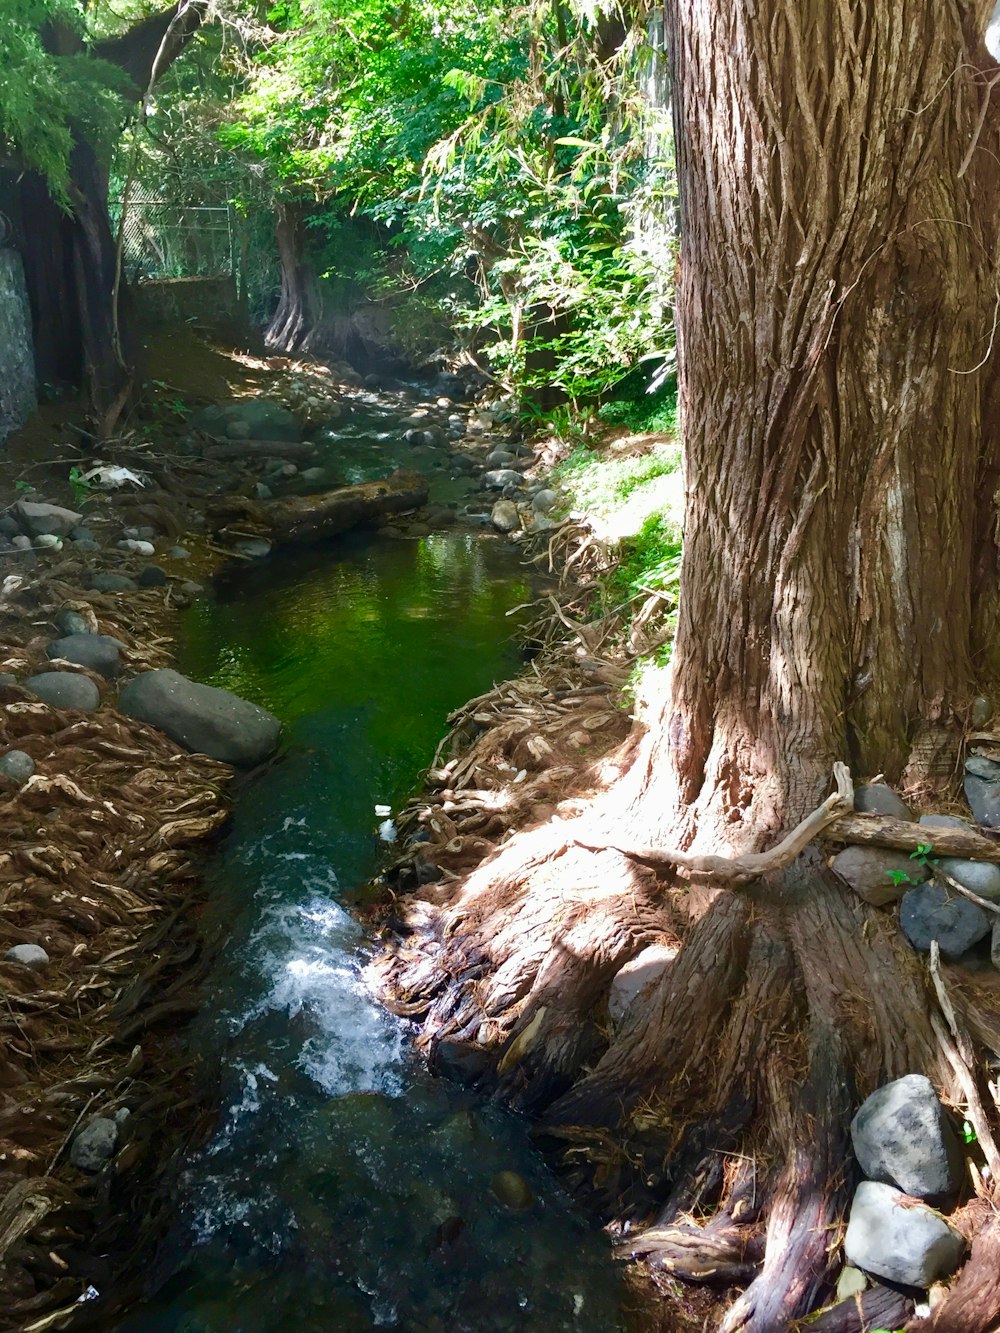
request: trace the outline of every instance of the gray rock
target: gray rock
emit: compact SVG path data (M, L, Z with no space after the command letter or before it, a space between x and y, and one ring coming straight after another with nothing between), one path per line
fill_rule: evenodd
M81 524L74 527L68 534L69 538L75 542L82 540L88 541L95 540L95 535L89 527Z
M21 534L21 528L12 514L6 513L0 514L0 535L9 539Z
M302 480L310 484L322 482L326 474L323 468L319 467L311 467L301 472L300 476Z
M49 956L43 947L33 944L28 943L12 946L3 955L4 961L16 963L33 970L40 971L49 965Z
M663 945L654 945L646 948L621 967L612 980L608 996L608 1011L613 1022L619 1023L638 997L656 985L675 960L677 949Z
M861 784L855 790L855 811L881 814L909 821L915 818L910 809L888 785L883 783Z
M497 449L488 454L485 461L488 467L495 469L506 468L517 459L514 454L502 449Z
M17 677L12 673L4 672L0 672L0 687L17 686Z
M511 533L520 527L520 516L516 504L509 500L501 499L493 505L491 513L491 522L498 531L505 533Z
M954 858L941 858L936 865L935 870L947 875L972 892L987 900L1000 903L1000 865L992 863Z
M268 500L273 498L273 492L270 487L263 482L258 481L255 485L255 495L258 500Z
M937 939L943 957L952 961L960 958L990 931L992 924L990 913L934 880L909 890L903 896L900 907L900 925L909 942L920 952L928 952L932 941Z
M520 473L511 469L487 470L483 475L482 481L485 488L500 490L508 486L520 486L523 482L523 478Z
M15 549L23 551L31 549L31 538L23 534L20 534L12 539L12 544Z
M944 814L924 814L919 817L918 824L932 828L956 828L969 831L972 826L967 821L955 816Z
M256 559L264 558L270 554L272 548L271 543L263 539L245 539L235 542L233 549L249 557Z
M162 568L156 565L148 565L139 574L137 580L139 587L145 588L166 586L169 577Z
M113 1156L118 1142L119 1127L115 1120L109 1117L97 1116L84 1125L73 1138L69 1155L71 1163L79 1169L93 1173L100 1171Z
M922 883L929 877L929 871L920 861L910 859L906 853L879 848L849 846L837 854L832 861L832 868L856 894L874 906L884 906L898 901L909 888Z
M970 714L970 721L973 727L982 728L989 722L993 715L993 707L989 699L984 696L978 696L973 702Z
M964 1239L949 1226L941 1215L925 1205L906 1203L904 1195L889 1185L866 1180L859 1185L853 1200L844 1246L846 1256L852 1265L891 1282L926 1289L935 1281L951 1274L958 1265L965 1247Z
M155 547L153 543L144 539L123 539L116 544L118 548L128 553L146 556L152 556L155 552Z
M957 1138L930 1080L925 1075L911 1074L883 1086L870 1095L857 1112L851 1124L851 1133L855 1154L865 1176L872 1180L894 1185L907 1194L923 1198L949 1195L957 1189L963 1179L963 1155Z
M53 534L41 534L33 538L33 546L39 549L47 549L58 550L62 549L63 543L61 538Z
M68 608L60 611L54 618L54 623L61 636L81 635L93 633L85 618L79 613Z
M130 591L136 591L138 586L134 579L128 576L109 572L98 572L91 575L87 581L87 586L93 590L105 592Z
M265 398L249 398L229 401L202 409L191 420L191 428L216 436L235 437L228 435L231 423L239 423L242 438L298 442L301 438L300 426L292 413L281 404Z
M185 547L178 545L170 547L168 553L169 557L175 560L186 560L190 558L190 553Z
M971 774L986 781L1000 782L1000 762L983 755L973 754L966 759L965 766L966 773Z
M1000 970L1000 917L996 917L993 923L991 941L991 960L994 967Z
M35 764L29 755L22 751L13 749L0 756L0 778L19 786L25 784L35 771Z
M109 636L91 633L70 635L50 642L46 650L47 656L52 659L62 659L88 668L110 679L117 675L121 665L119 641Z
M32 676L24 682L24 687L38 698L51 706L82 711L94 711L100 704L100 694L97 686L87 677L78 673L52 671Z
M82 515L58 506L21 500L16 503L11 511L21 530L32 538L42 535L67 536L73 528L82 521Z
M976 821L982 826L990 828L1000 828L1000 781L987 780L971 773L966 773L963 784L965 795Z
M122 691L119 702L121 711L162 730L176 742L186 748L238 766L252 767L266 759L277 747L281 730L281 722L267 711L225 690L192 681L170 668L143 673L130 681Z
M534 509L541 513L548 513L558 502L559 497L557 491L550 489L542 489L533 497L532 504Z
M78 551L97 551L99 548L99 544L95 539L87 538L80 538L75 540L74 545Z
M196 597L204 594L204 585L193 581L183 581L180 585L180 591L190 597Z

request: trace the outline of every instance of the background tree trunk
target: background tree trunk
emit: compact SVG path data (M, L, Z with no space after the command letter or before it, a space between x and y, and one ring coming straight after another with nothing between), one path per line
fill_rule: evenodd
M668 0L666 15L673 75L683 221L678 319L687 506L682 595L671 688L617 759L622 775L576 824L559 821L513 840L474 873L409 914L415 944L388 966L391 993L407 1012L421 1013L428 1045L457 1042L492 1053L497 1090L540 1115L574 1180L611 1215L647 1225L629 1236L630 1250L674 1277L756 1273L719 1327L775 1333L824 1297L852 1177L848 1125L858 1102L883 1080L922 1070L949 1090L933 1031L922 963L898 935L894 918L853 899L811 850L786 872L737 892L709 887L671 890L617 852L586 853L572 843L668 846L737 853L761 850L821 802L835 761L925 791L953 777L962 719L996 619L996 482L1000 460L994 360L998 239L997 113L981 41L991 4L928 0L700 0ZM681 951L650 998L610 1030L601 1004L617 967L652 938L681 938ZM698 1239L686 1217L709 1216Z

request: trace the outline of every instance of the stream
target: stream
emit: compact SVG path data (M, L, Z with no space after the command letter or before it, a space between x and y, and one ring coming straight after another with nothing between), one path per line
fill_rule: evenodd
M208 870L207 931L224 929L226 941L206 985L206 1005L184 1039L222 1092L215 1134L182 1174L171 1232L150 1273L151 1297L116 1326L128 1331L369 1330L607 1332L626 1328L622 1284L606 1236L572 1206L532 1146L526 1122L446 1080L432 1077L408 1045L407 1025L382 1009L366 987L364 969L372 947L351 912L392 849L380 838L377 804L400 809L446 728L447 713L519 668L508 611L532 596L514 552L488 537L452 530L405 542L361 536L270 558L189 611L179 669L263 704L285 723L284 749L278 761L241 790L230 831ZM529 1185L531 1202L516 1209L500 1203L492 1189L497 1173L514 1171ZM359 454L345 479L363 480L362 430L355 430Z

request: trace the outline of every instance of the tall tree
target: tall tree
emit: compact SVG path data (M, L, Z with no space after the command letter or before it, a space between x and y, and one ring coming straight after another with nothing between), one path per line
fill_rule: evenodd
M811 848L782 871L735 885L724 864L682 893L662 883L683 852L733 856L766 850L823 800L835 762L914 787L945 784L953 775L974 680L996 669L997 595L996 493L1000 467L996 362L998 209L996 69L982 42L993 0L667 0L683 217L678 323L688 502L681 607L671 687L617 760L620 776L576 822L545 825L511 842L413 924L434 942L434 963L398 961L395 992L423 1015L428 1042L484 1045L494 1058L497 1088L536 1112L608 1211L658 1223L635 1247L679 1276L752 1280L719 1327L773 1333L813 1307L827 1283L849 1177L847 1128L858 1101L882 1081L917 1070L950 1084L933 1031L924 968L885 915L852 898ZM601 1000L615 971L650 938L675 931L683 913L683 949L651 999L611 1036L600 1029ZM986 1329L1000 1313L994 1298L947 1304L935 1328ZM683 1213L716 1211L704 1232L677 1224Z

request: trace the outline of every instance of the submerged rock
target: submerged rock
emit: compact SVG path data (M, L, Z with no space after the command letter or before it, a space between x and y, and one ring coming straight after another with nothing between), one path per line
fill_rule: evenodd
M851 1133L855 1154L867 1178L896 1186L906 1194L922 1197L944 1196L957 1189L963 1177L963 1156L957 1137L933 1086L925 1075L911 1074L895 1080L872 1093L858 1110L851 1124Z
M41 700L51 706L82 711L94 711L100 704L100 693L97 686L87 677L79 673L52 671L38 674L27 679L23 686Z
M937 939L943 957L953 961L961 957L990 931L993 922L986 911L945 885L933 881L909 890L903 897L900 908L900 925L909 942L919 951L928 952L933 941Z
M264 709L225 690L192 681L172 669L161 669L141 674L128 683L122 691L119 702L120 710L163 731L173 740L186 748L237 766L252 767L269 757L277 747L282 729L279 719Z
M886 1184L866 1180L859 1185L853 1200L844 1246L846 1255L851 1265L894 1283L926 1289L936 1280L952 1273L958 1265L965 1247L964 1239L951 1228L941 1215L925 1205L912 1203L898 1190Z
M264 398L248 398L225 402L202 409L191 420L191 428L210 435L232 439L248 439L297 442L301 440L301 431L295 416L278 402Z

